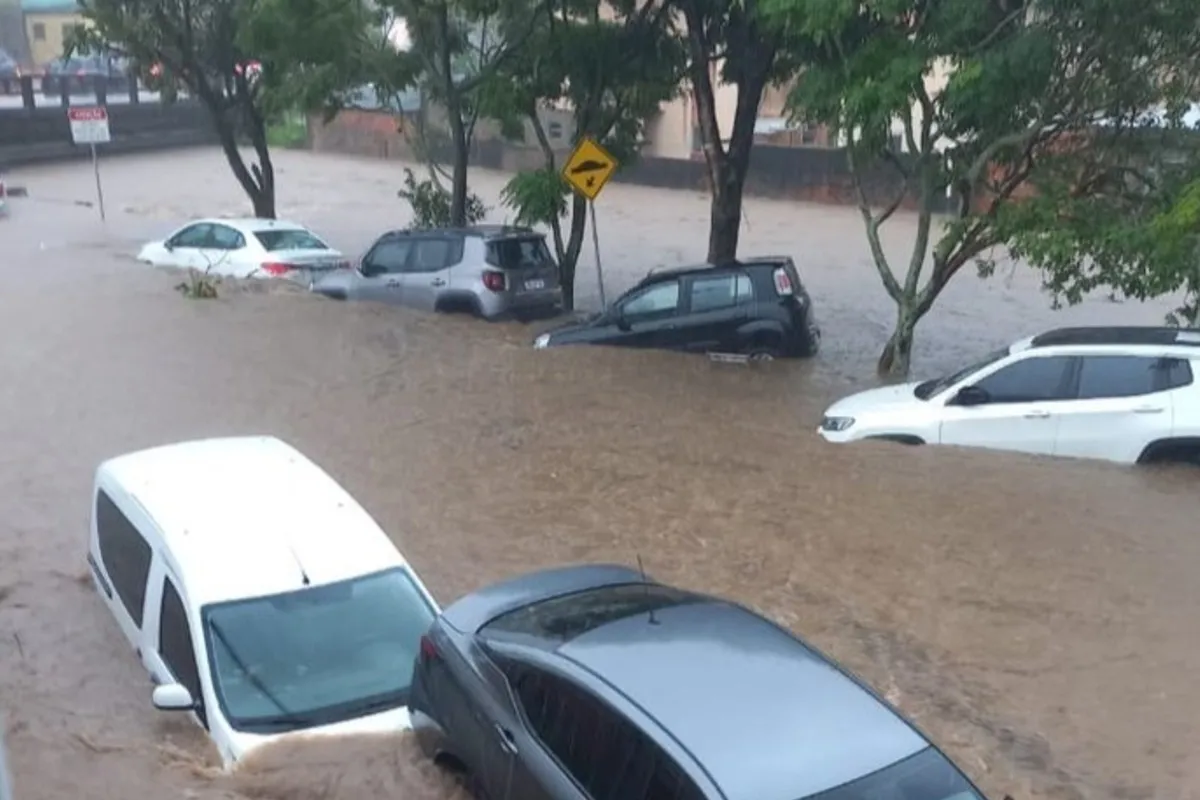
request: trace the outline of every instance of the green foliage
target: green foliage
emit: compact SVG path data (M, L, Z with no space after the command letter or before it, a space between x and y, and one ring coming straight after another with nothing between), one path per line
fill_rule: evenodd
M1155 240L1150 223L1173 203L1175 188L1195 164L1196 148L1186 137L1172 137L1168 148L1160 132L1149 131L1137 115L1160 106L1179 112L1183 99L1195 97L1200 70L1200 20L1192 0L1163 0L1139 5L1116 0L1038 0L1036 5L1018 0L862 0L761 0L774 25L803 41L807 66L799 72L789 103L794 117L831 126L849 137L851 162L858 177L889 164L921 206L917 240L904 273L895 272L879 244L878 228L890 218L901 198L860 198L869 242L885 288L898 305L902 327L915 325L960 268L1003 244L1046 272L1048 287L1071 303L1095 287L1110 286L1135 296L1152 295L1177 282L1149 276L1149 264L1174 263L1153 269L1177 276L1184 247ZM959 204L939 233L930 223L937 200L950 191ZM905 158L895 157L889 141L898 127L905 144ZM938 70L951 73L943 89L926 82ZM1163 127L1179 127L1177 112Z
M276 120L268 125L267 132L267 139L270 147L295 148L304 147L308 141L308 129L307 118L303 113L293 112L279 115Z
M517 173L502 189L501 198L503 204L516 212L515 223L528 226L554 223L567 215L567 198L570 190L557 171L551 168Z
M409 204L414 216L409 227L414 230L424 230L451 227L453 223L451 211L452 195L432 179L417 181L411 169L405 168L405 179L403 188L398 191L398 196ZM477 195L467 194L465 225L472 225L482 221L486 217L488 209Z

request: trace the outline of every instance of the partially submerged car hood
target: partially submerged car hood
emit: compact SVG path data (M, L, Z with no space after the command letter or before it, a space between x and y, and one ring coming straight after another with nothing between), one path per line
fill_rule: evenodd
M864 413L915 407L924 407L925 402L917 398L914 392L919 382L908 383L871 389L850 395L837 401L824 412L826 417L855 417Z
M282 741L293 741L307 737L314 737L397 733L411 728L410 712L407 705L364 717L355 718L332 724L278 734L253 734L233 731L230 736L230 746L233 752L222 752L225 769L233 769L252 752L266 745Z
M594 329L604 316L602 312L590 312L586 313L579 313L564 321L543 331L534 341L545 340L547 345L565 344L586 339L587 333Z

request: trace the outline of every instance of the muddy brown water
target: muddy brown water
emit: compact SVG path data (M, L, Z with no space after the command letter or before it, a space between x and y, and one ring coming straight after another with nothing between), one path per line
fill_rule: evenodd
M841 278L814 270L829 329L848 332L815 363L745 367L668 354L580 348L533 352L530 329L325 301L294 292L227 289L216 301L188 301L171 289L176 279L130 262L131 243L199 211L186 204L236 202L236 189L210 187L198 174L228 181L213 153L110 162L106 227L73 201L91 190L86 167L33 170L17 175L31 192L0 225L0 695L18 798L449 798L454 792L399 736L304 742L267 749L234 776L221 776L203 739L191 725L149 707L150 686L84 577L89 484L95 464L114 453L191 437L268 432L292 441L342 482L393 535L442 601L532 567L596 559L643 563L660 579L736 598L768 613L848 665L914 718L994 797L1200 798L1200 601L1197 472L1148 470L954 449L824 445L812 431L824 405L863 373L879 337L852 338L862 317L839 315L875 277ZM926 334L924 365L953 366L962 348L1012 339L1014 317L1038 320L1038 301L996 286L969 295L967 286ZM306 187L350 173L382 204L391 184L372 175L392 165L296 156L283 164ZM312 200L299 214L342 203L332 236L357 247L388 212L360 200ZM664 194L620 187L618 216L661 207ZM774 206L751 205L758 234L771 222ZM649 234L633 232L621 246L633 252ZM693 214L692 198L671 213Z

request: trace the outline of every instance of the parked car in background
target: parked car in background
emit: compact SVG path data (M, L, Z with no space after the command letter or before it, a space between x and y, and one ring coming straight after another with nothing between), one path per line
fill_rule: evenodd
M126 59L110 54L81 54L54 60L48 64L42 76L42 93L49 98L62 94L64 83L68 92L72 94L89 94L93 92L97 80L103 80L107 93L127 93L130 88L129 66Z
M1162 460L1200 461L1200 388L1195 381L1200 368L1200 330L1156 327L1081 327L1054 330L1017 341L952 374L933 380L869 390L841 399L826 410L818 431L827 441L846 442L864 439L886 439L911 444L951 444L1130 463Z
M718 266L700 265L654 271L609 306L604 312L551 329L534 339L536 349L573 344L596 344L702 352L743 354L754 360L816 355L821 335L809 296L790 257L761 257Z
M525 227L479 225L464 228L414 231L398 230L385 233L370 246L356 269L328 275L312 284L312 291L334 299L379 301L429 311L471 313L488 320L510 317L523 318L555 313L562 301L558 267L547 246L543 235Z
M361 506L325 472L293 448L272 436L249 436L183 442L135 452L104 461L96 473L87 561L98 593L155 684L151 700L157 709L189 713L207 732L228 767L255 748L289 734L332 734L393 731L408 728L411 673L421 637L439 611L434 599L395 545Z
M421 641L410 701L413 728L426 755L461 773L478 798L531 800L773 800L891 798L902 800L982 800L970 781L920 731L838 665L778 625L732 602L660 584L622 566L592 565L561 568L531 574L472 593L446 608Z
M251 218L212 218L192 221L162 240L148 243L141 248L137 259L155 266L197 269L215 275L238 278L283 278L307 284L318 277L335 270L348 270L350 263L343 253L331 247L314 233L300 224L283 220Z

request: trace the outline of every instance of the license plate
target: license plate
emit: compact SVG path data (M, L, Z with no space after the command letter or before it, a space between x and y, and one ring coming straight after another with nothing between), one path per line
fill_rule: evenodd
M526 290L540 290L545 288L545 281L541 279L525 280L524 286Z

